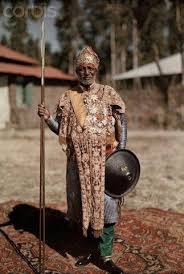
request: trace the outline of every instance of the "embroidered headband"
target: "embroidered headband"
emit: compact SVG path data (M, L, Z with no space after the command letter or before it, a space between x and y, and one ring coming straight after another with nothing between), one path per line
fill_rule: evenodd
M78 67L82 65L90 65L95 68L98 69L99 63L100 61L98 56L91 47L87 46L88 47L84 47L80 52L76 58L75 66Z

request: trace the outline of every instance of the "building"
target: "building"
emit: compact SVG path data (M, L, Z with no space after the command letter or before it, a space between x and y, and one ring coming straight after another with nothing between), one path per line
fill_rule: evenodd
M155 77L160 76L160 73L157 65L155 62L151 62L151 63L141 66L135 69L130 70L126 72L118 74L113 77L114 80L125 80L137 78L142 78ZM159 64L161 68L163 76L169 76L181 74L182 72L181 54L179 53L177 53L165 58L160 59Z
M0 129L4 129L8 127L21 128L34 128L39 126L39 120L37 114L36 116L37 105L40 101L41 68L38 61L25 55L1 45L0 46L0 108L1 112ZM56 103L61 94L77 81L75 77L53 67L45 67L45 101L47 106L52 110L54 110Z
M162 74L162 81L159 80L160 73L158 66L154 61L150 63L114 76L113 79L120 82L119 83L122 89L122 96L127 99L129 112L129 120L132 127L157 128L169 127L172 128L184 128L184 105L183 86L181 85L182 63L181 53L177 53L165 58L159 59L159 64ZM167 91L168 95L167 108L165 97L160 83L167 85L168 89ZM139 78L141 85L134 86L133 83L135 78Z

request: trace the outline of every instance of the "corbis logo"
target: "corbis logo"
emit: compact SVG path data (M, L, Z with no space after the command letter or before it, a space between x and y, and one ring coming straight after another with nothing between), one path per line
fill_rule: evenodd
M48 7L43 5L39 5L29 6L28 7L21 5L17 5L14 7L8 6L3 9L3 15L6 17L10 18L14 17L18 18L25 17L31 17L37 19L39 19L43 17L51 18L56 17L57 13L57 11L55 7L54 6L50 6Z

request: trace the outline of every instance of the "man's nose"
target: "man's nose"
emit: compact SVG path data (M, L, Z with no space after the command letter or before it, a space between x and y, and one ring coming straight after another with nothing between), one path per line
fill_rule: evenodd
M90 70L87 68L86 67L84 71L85 75L89 75L90 74Z

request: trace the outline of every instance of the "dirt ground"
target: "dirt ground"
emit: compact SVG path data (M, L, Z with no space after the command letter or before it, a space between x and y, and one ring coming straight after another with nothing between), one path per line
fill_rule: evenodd
M183 200L184 194L184 131L129 131L128 138L127 148L135 152L140 160L141 166L141 177L135 189L125 197L125 201L124 206L131 208L154 207L184 212L184 204ZM0 132L0 202L11 200L33 201L38 203L39 191L39 130L35 130L17 131L11 130ZM65 189L65 170L66 158L59 145L57 136L48 130L46 130L46 202L57 202L66 200Z

